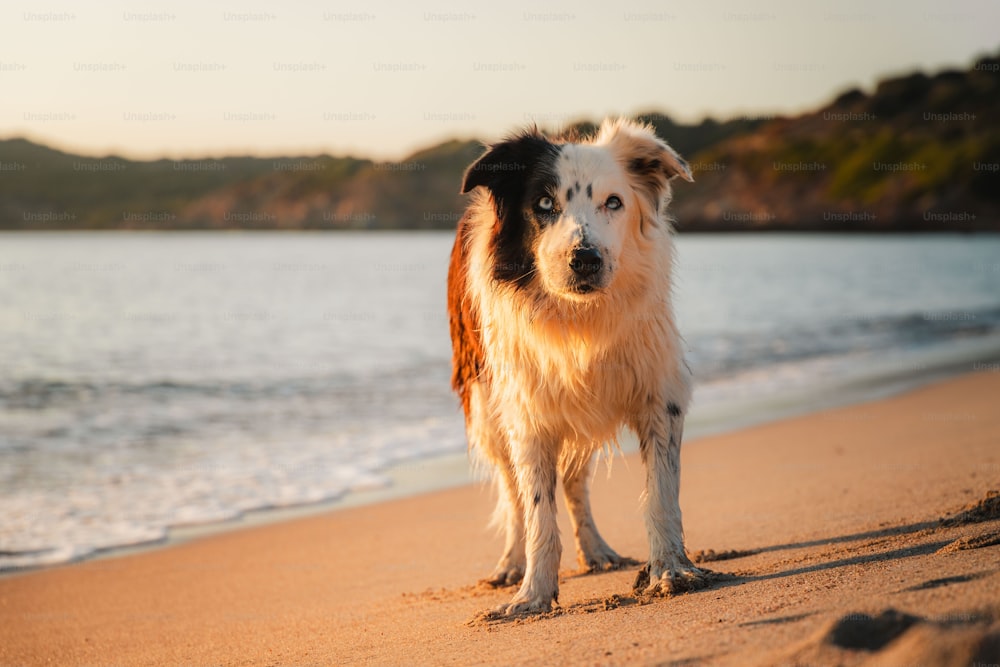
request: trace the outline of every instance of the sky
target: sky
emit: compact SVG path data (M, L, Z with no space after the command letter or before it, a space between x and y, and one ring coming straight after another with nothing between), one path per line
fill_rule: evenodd
M292 0L236 3L184 0L153 2L12 1L0 7L0 139L21 136L66 150L98 156L112 153L134 158L348 154L392 161L448 138L494 140L530 122L554 129L577 120L658 110L681 121L794 113L817 107L849 87L869 89L884 75L969 66L978 55L1000 51L1000 2L993 0L910 1L844 0L839 2L706 0L683 2L618 0L535 3L519 0L470 0L466 2L313 2Z

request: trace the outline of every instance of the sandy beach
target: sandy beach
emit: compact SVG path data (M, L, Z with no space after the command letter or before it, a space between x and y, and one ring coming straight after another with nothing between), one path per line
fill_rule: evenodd
M683 448L681 497L689 551L707 567L726 576L711 588L670 598L641 599L631 592L637 569L578 575L564 508L560 517L564 547L560 606L546 616L486 622L478 614L507 600L515 590L493 590L475 583L493 567L502 544L486 526L493 500L487 487L466 487L210 536L141 554L96 560L0 578L0 665L124 665L143 664L240 665L429 664L790 664L967 665L1000 663L1000 373L985 372L948 380L882 401L832 410L689 442ZM621 553L643 560L646 546L639 505L642 469L636 456L618 457L610 470L599 465L593 492L596 519L606 539Z

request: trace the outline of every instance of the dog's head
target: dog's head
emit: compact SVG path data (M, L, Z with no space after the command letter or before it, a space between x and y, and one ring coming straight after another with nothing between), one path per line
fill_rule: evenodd
M669 181L676 176L693 181L688 165L647 126L623 120L606 121L594 136L578 143L550 139L532 129L494 145L466 171L461 192L466 193L481 185L489 191L496 214L496 224L491 236L494 279L523 288L534 286L553 296L577 302L592 300L609 288L621 268L626 249L666 225L664 210L670 194Z

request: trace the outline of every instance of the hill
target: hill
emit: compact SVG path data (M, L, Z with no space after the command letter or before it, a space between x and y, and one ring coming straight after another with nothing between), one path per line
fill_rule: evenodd
M1000 58L983 58L967 71L946 70L929 77L921 72L881 81L871 95L855 89L844 93L823 108L801 116L775 119L748 133L716 143L693 155L696 184L677 188L675 211L683 229L828 229L884 231L929 230L1000 230Z
M251 157L176 161L132 161L113 156L98 159L71 155L20 139L0 141L0 229L453 229L466 203L458 191L463 171L484 149L479 141L449 141L418 152L397 163L320 155L271 159ZM746 120L720 123L710 120L691 126L678 126L665 116L650 113L646 118L692 151L755 126Z
M965 71L944 71L931 76L920 73L883 80L870 95L858 90L847 91L819 110L793 117L766 119L705 120L698 124L681 124L660 113L640 114L691 163L697 182L676 187L674 207L680 231L751 230L856 230L861 231L1000 230L1000 60L988 56ZM466 201L457 191L463 169L483 151L479 141L448 141L391 163L328 155L274 158L232 157L215 159L135 161L114 156L95 158L76 156L20 139L0 140L0 229L413 229L454 228ZM574 128L585 133L594 128L593 122L580 122Z

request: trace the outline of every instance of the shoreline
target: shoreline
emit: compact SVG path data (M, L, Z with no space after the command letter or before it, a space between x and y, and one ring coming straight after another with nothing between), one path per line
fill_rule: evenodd
M387 480L386 485L349 491L338 497L323 501L285 507L265 507L249 510L235 517L221 521L168 526L165 537L145 542L100 549L78 558L63 562L4 569L0 569L0 580L62 567L152 552L204 538L260 526L264 526L401 499L472 484L475 480L466 453L437 456L398 463L381 473Z
M453 234L456 230L455 226L448 225L439 227L385 227L375 228L353 227L322 228L306 227L299 228L265 227L152 227L135 228L125 227L47 227L43 229L23 227L0 227L0 234L24 235L75 234L154 234L173 235L242 234L255 235L276 234L287 235L291 234L340 235L348 234L365 235L394 234ZM865 229L852 226L824 226L820 225L803 227L762 226L749 229L744 225L707 226L696 229L681 227L674 230L678 236L756 236L771 237L779 235L796 236L877 237L949 237L1000 236L1000 223L988 223L996 226L942 227L914 225L900 228L879 228Z
M707 567L730 577L712 588L666 599L642 600L630 593L636 569L579 576L564 506L560 508L563 548L560 606L548 616L487 623L477 614L508 599L515 589L492 590L474 584L491 569L502 544L486 527L493 500L485 489L469 485L209 535L137 554L51 567L0 579L0 664L230 664L433 663L534 664L558 662L624 664L678 661L720 664L840 663L845 664L961 664L997 662L989 646L1000 647L1000 502L991 499L1000 487L1000 416L995 409L1000 373L977 373L934 383L890 398L818 412L702 438L682 451L682 504L689 551ZM643 468L633 453L598 469L593 486L595 517L606 539L623 555L644 558L645 535L638 503Z
M990 337L984 340L974 340L968 349L950 349L932 365L925 365L892 375L840 378L836 386L816 387L744 401L730 401L720 406L700 407L696 388L694 408L686 426L685 446L696 446L701 439L837 408L862 405L898 395L964 375L990 371L974 369L976 364L994 365L1000 361L1000 337ZM476 484L479 480L467 451L399 462L378 473L387 480L384 485L347 491L340 496L325 501L280 507L264 507L252 509L226 520L168 526L163 537L141 543L104 548L67 561L0 569L0 580L56 567L150 552L204 537L400 499L412 497L435 491ZM627 455L639 450L632 433L625 432L619 440L622 453Z

